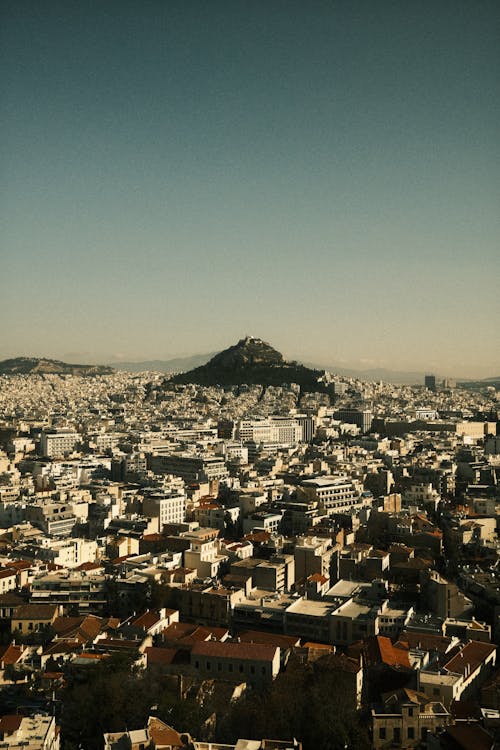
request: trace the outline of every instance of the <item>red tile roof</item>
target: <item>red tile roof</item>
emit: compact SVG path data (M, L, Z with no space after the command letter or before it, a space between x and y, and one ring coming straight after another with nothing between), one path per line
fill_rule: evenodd
M394 645L398 648L402 647L408 649L412 649L419 648L425 651L436 651L442 654L447 653L452 643L452 639L448 637L416 631L404 631L400 634L398 642Z
M389 638L384 636L374 636L366 640L364 652L368 666L373 666L381 663L388 666L397 667L410 668L409 656L408 652L401 647L395 648Z
M12 734L18 730L21 724L23 717L22 715L5 715L0 718L0 733L7 735Z
M99 633L103 631L107 623L106 619L98 617L94 615L84 615L78 617L60 616L54 621L53 626L57 636L68 638L72 637L77 639L82 643L87 643L94 640Z
M0 579L15 577L16 575L16 571L12 569L0 569Z
M251 630L242 632L238 636L240 642L262 644L278 647L285 650L298 646L300 638L296 636L289 636L276 633L272 633Z
M325 584L328 580L329 579L319 573L315 573L310 575L307 579L308 581L317 582L321 584Z
M452 673L465 675L467 671L470 674L474 673L487 658L496 651L496 646L492 644L475 641L470 641L449 661L444 665L444 669Z
M16 560L14 561L9 561L8 566L10 568L12 568L18 570L27 570L31 568L33 564L28 561L24 560Z
M58 605L42 604L24 604L26 605L21 605L16 608L13 614L13 620L26 620L51 621L57 613L58 609Z
M204 641L195 644L192 649L192 657L203 657L224 658L242 660L271 661L273 660L278 649L277 647L263 644L245 643L230 642L222 643L214 641Z
M179 653L179 649L174 648L146 647L145 652L148 666L155 665L168 665L174 662Z
M7 646L0 647L0 663L3 668L8 665L15 664L20 658L23 652L23 647L12 643Z
M160 617L159 613L155 611L147 610L147 611L138 616L131 621L131 625L142 629L146 631L152 627L160 621Z
M103 566L102 564L97 562L84 562L75 568L76 571L87 571L98 570L104 567Z

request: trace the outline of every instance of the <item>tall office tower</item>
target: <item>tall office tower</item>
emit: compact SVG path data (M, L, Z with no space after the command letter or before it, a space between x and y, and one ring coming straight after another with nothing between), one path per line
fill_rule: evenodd
M436 379L435 375L426 375L425 378L425 387L433 392L436 392Z

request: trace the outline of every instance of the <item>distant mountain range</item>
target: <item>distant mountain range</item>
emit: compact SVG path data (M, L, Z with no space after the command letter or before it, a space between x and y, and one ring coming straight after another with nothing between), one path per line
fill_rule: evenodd
M401 371L384 368L374 368L360 369L341 366L331 363L305 361L304 366L314 370L328 371L344 377L356 378L365 381L381 381L394 384L423 385L426 372L422 371ZM114 369L132 372L152 371L167 373L183 373L206 364L214 357L216 352L201 354L164 360L155 360L131 362L115 362L110 364ZM466 386L470 383L478 384L477 387L483 387L489 384L500 388L500 376L476 381L465 379L459 379L459 384ZM445 376L436 375L438 381Z
M285 383L297 383L303 392L327 391L325 383L317 381L323 371L309 368L296 362L285 362L282 354L261 339L247 336L236 344L217 354L205 364L189 371L175 375L169 382L181 384L193 383L203 385L239 386L245 384L257 384L265 386L280 386Z
M184 372L205 364L218 352L214 352L207 354L203 354L181 357L177 357L166 360L149 360L133 362L123 362L121 361L110 363L110 366L117 370L132 372L141 372L148 371L170 373Z
M56 360L44 358L22 357L15 358L4 360L0 362L0 375L30 374L68 374L84 376L89 376L110 374L114 371L110 366L74 364L69 364Z
M120 371L139 372L149 371L167 373L186 373L205 365L219 353L212 352L204 354L171 358L166 360L151 360L131 362L114 362L107 365L83 364L72 364L49 358L17 357L0 361L0 374L75 374L87 376L111 373L116 370ZM306 362L303 366L310 370L319 371L327 370L340 376L357 378L366 381L381 381L397 384L423 384L425 373L417 371L395 371L383 368L359 369L342 367L332 364ZM469 379L458 379L458 385L469 388L478 389L489 385L500 389L500 376L475 380Z
M380 368L361 370L334 365L314 362L305 362L304 366L314 370L327 370L342 376L356 378L368 381L381 381L398 384L423 384L425 373L416 371L396 371ZM110 365L115 369L132 372L153 371L167 373L184 373L208 363L217 353L212 353L181 357L164 360L156 360L132 362L115 362Z

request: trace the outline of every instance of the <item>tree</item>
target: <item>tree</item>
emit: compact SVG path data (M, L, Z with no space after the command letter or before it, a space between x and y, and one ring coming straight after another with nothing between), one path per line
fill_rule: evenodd
M354 710L350 704L339 672L317 665L296 665L280 675L269 689L263 693L253 692L231 706L218 725L217 740L224 742L235 742L237 738L258 739L266 738L289 739L296 737L302 741L304 750L344 750L346 745L354 750L367 750L370 746L367 733L361 722L359 713Z

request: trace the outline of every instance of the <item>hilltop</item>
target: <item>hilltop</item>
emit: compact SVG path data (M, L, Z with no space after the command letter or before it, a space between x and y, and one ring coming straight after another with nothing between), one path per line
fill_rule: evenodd
M216 355L206 364L195 368L187 372L175 375L170 382L182 384L219 385L224 386L250 384L257 384L265 386L280 386L286 383L297 383L304 392L326 391L324 383L317 381L323 371L311 369L296 362L287 362L282 354L261 339L248 336Z
M110 374L114 371L112 367L97 365L69 364L61 361L45 358L23 357L14 358L0 361L0 375L37 374L54 374L65 375L67 374L85 376L103 375Z

